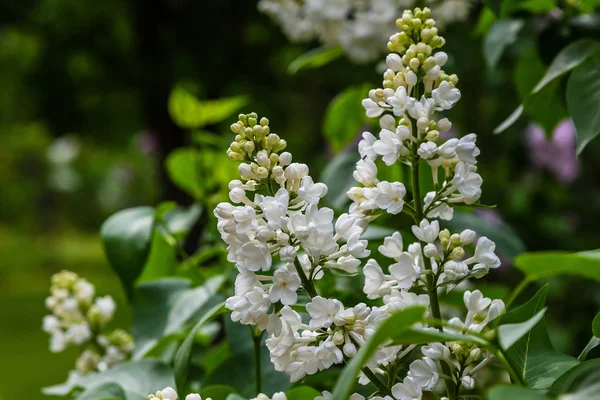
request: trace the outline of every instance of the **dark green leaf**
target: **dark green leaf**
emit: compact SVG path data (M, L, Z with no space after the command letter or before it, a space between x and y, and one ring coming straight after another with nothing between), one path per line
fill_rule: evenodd
M519 119L522 114L524 110L524 106L521 104L513 111L506 120L502 122L499 126L494 129L493 133L496 134L500 134L511 126Z
M587 144L597 136L600 132L600 97L600 56L597 52L596 55L588 58L586 62L577 67L569 78L567 85L567 105L577 131L577 153L580 154Z
M561 89L559 79L549 83L539 94L532 96L528 96L535 85L543 76L547 68L543 63L535 50L520 55L515 68L514 78L517 89L524 106L526 115L541 126L549 135L558 123L567 117L567 112L564 102L564 96Z
M105 252L111 266L119 277L126 292L131 296L134 282L142 271L149 253L154 221L154 207L137 207L119 211L107 219L102 226L100 234L104 245Z
M595 337L600 338L600 313L598 313L593 320L592 325L592 330L593 334Z
M173 370L168 366L155 359L146 359L127 362L102 372L71 379L64 384L43 389L43 394L52 395L65 396L77 388L86 389L106 384L112 383L126 389L127 393L127 399L134 399L136 395L146 396L150 393L154 393L168 386L174 387Z
M209 398L213 400L226 400L229 395L237 393L235 389L229 386L223 385L212 385L201 389L201 394L203 399Z
M290 75L294 75L302 69L318 68L342 56L344 53L343 49L339 46L324 46L308 51L297 58L288 66L288 72Z
M296 387L291 389L286 392L286 396L287 400L313 400L317 397L323 395L318 391L311 387L305 386Z
M133 307L133 334L135 341L134 358L141 358L155 347L163 336L167 336L179 332L191 318L204 307L209 306L209 302L213 299L224 280L221 275L208 280L204 285L191 289L189 280L171 278L140 284L136 290Z
M578 392L584 389L600 382L600 359L593 359L581 363L570 369L556 380L549 390L549 394L556 396L567 393L571 393ZM595 392L596 396L600 391Z
M237 394L232 394L227 397L227 400L248 400L248 399L244 397Z
M493 23L488 32L485 38L483 52L487 65L491 68L495 68L506 48L516 41L518 33L522 28L524 24L523 20L499 20Z
M538 92L549 83L555 79L574 69L585 61L592 55L600 51L600 43L590 39L581 39L570 44L561 50L554 59L543 78L538 83L534 88L530 94L534 94Z
M502 0L483 0L483 3L493 11L496 16L500 16L501 6Z
M121 386L116 383L112 382L103 383L96 385L90 387L77 397L78 400L85 400L112 399L126 399L126 395L125 391Z
M343 152L334 157L327 165L323 171L320 180L328 186L328 192L325 199L329 205L336 210L343 210L349 200L345 192L355 185L355 181L352 175L356 164L359 160L359 155L355 152Z
M367 362L377 349L380 346L387 340L401 338L403 333L410 329L414 324L422 320L425 314L426 308L418 306L412 306L399 311L391 316L382 323L368 340L364 344L344 369L336 383L333 391L332 400L344 400L348 399L356 382L356 378L360 370Z
M591 251L589 252L575 253L553 252L546 252L526 253L519 256L515 259L515 265L526 275L526 279L533 281L539 279L557 275L573 275L591 279L600 282L600 251Z
M168 237L162 234L159 229L155 229L152 236L151 249L144 266L143 271L137 280L138 284L152 281L174 275L176 268L179 263L177 256L177 252L174 244L167 241Z
M495 225L489 223L482 218L475 214L463 212L455 211L453 219L447 223L453 230L460 231L468 228L474 230L478 236L485 236L496 243L497 252L503 256L511 259L522 253L526 250L524 245L516 233L507 224Z
M368 122L364 109L361 103L363 99L367 97L370 85L361 85L347 88L333 99L326 110L323 126L323 132L334 152L338 152L355 139L362 131L363 126Z
M547 388L563 373L578 363L575 358L556 352L552 346L544 320L542 319L530 330L510 347L505 353L507 358L521 379L534 389L542 389ZM501 324L519 324L527 322L543 309L549 285L544 285L530 301L506 313L501 319Z
M503 350L507 350L512 346L520 339L530 332L533 327L538 324L545 314L546 308L544 308L527 321L515 324L503 324L498 327L498 338L500 345Z
M496 386L491 389L488 393L487 398L489 400L548 400L551 398L540 392L525 388L516 386Z
M187 377L191 358L194 339L199 329L210 319L226 311L224 307L224 303L219 303L211 309L199 320L183 342L177 351L174 362L175 379L177 387L180 391L183 390Z
M202 207L198 204L194 204L188 207L179 207L169 211L162 218L166 225L166 228L169 233L180 239L184 238L196 222L202 213Z

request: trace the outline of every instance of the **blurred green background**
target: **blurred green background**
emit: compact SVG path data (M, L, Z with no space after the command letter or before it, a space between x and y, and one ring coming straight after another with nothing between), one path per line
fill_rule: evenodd
M323 119L329 102L349 85L380 86L376 64L357 66L342 57L319 69L302 71L292 76L286 71L289 63L317 44L290 44L271 20L257 12L255 1L224 0L205 2L186 0L129 1L51 0L4 0L0 5L0 250L2 265L0 272L0 351L6 361L0 364L0 399L42 398L39 388L64 381L74 362L75 350L51 355L41 324L51 275L65 268L76 272L95 284L98 292L114 295L119 305L115 325L128 326L130 317L119 282L104 258L98 232L101 222L118 209L170 200L191 204L192 200L168 179L163 164L169 151L192 143L191 135L172 122L167 107L170 92L178 84L201 99L248 95L250 105L243 112L255 111L271 120L271 127L287 140L296 161L307 163L317 177L335 153L323 134ZM506 50L498 66L491 68L484 62L483 41L490 21L480 17L482 6L477 4L466 22L448 27L444 34L450 59L448 69L458 74L463 98L449 116L460 134L478 132L485 204L498 204L496 209L480 215L487 224L511 227L503 233L529 251L548 249L583 250L599 248L600 186L600 143L596 140L582 153L576 177L567 183L550 170L537 168L525 136L529 118L538 121L549 132L566 114L559 86L546 105L542 105L500 136L491 132L521 102L521 96L541 77L546 66L565 44L581 36L598 36L598 32L581 30L564 19L548 20L547 15L523 15L527 22L520 38ZM550 304L553 338L561 349L574 352L578 342L587 342L589 324L600 300L594 286L574 278L553 281ZM518 279L506 257L505 267L490 279L513 285ZM229 137L231 121L206 128L215 136ZM340 150L353 152L356 141ZM565 297L574 305L565 308Z

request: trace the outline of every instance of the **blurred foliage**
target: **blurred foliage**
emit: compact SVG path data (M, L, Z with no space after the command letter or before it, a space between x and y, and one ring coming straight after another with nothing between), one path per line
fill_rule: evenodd
M344 208L344 196L356 158L353 147L365 127L357 101L366 96L358 88L378 86L377 65L354 66L333 47L309 52L313 46L289 44L275 25L257 11L255 2L228 0L216 2L160 1L155 4L140 2L72 0L7 0L0 5L0 127L0 249L5 265L0 273L0 315L9 323L0 328L0 350L15 363L0 370L0 375L12 383L10 398L34 398L39 387L64 380L72 363L73 354L50 355L40 324L49 276L63 268L72 269L119 299L122 319L128 319L118 279L104 258L98 234L102 221L119 209L158 203L152 221L163 220L152 231L145 246L170 248L171 264L153 259L152 251L144 254L134 279L149 280L166 274L147 265L173 265L179 276L190 278L195 287L223 268L222 250L214 246L216 232L210 210L227 196L227 183L237 174L235 165L225 157L232 114L249 104L284 135L296 160L307 163L331 188L326 200L336 211ZM492 277L496 283L515 284L520 274L511 268L510 258L524 249L580 251L599 247L600 231L596 222L600 213L600 140L592 141L581 154L580 178L568 185L534 166L523 136L528 120L541 124L548 136L569 110L577 123L581 112L597 112L580 94L596 88L585 83L598 75L596 56L581 64L569 78L557 77L536 95L529 95L564 46L583 38L599 40L599 14L586 14L599 5L591 1L489 1L476 5L468 22L446 28L448 67L459 75L462 100L449 116L460 133L477 132L482 153L480 172L485 178L482 203L496 205L493 217L467 213L465 218L479 218L501 237L516 234L517 239L507 241L506 267ZM557 347L573 353L589 340L589 315L596 312L600 299L581 278L549 278L550 333ZM204 211L192 218L206 229L197 233L193 223L182 231L165 228L171 208L163 216L165 178L159 173L165 160L165 171L189 203L198 202ZM192 366L210 377L216 368L228 368L234 348L196 346ZM185 131L168 158L162 156L165 138L176 139L175 133L154 127L147 103L152 100ZM491 132L522 102L525 115L498 137ZM347 291L349 298L360 283L342 278L331 283ZM154 42L141 20L156 24L159 39ZM400 218L383 221L387 226L408 228L407 221ZM26 377L20 372L35 365L45 372ZM578 293L571 308L565 308L562 298ZM188 236L192 242L189 260L182 262ZM598 123L586 129L587 138L597 134ZM201 360L200 353L214 361L212 366ZM241 389L246 382L230 382ZM9 396L0 389L0 400Z

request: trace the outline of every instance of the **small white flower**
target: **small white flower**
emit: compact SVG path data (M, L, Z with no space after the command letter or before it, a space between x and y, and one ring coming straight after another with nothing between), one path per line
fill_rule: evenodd
M461 95L460 91L456 88L451 88L449 83L447 81L443 81L438 88L432 91L432 96L438 106L442 109L448 110L452 108L455 103L460 100Z
M374 142L373 149L375 153L381 155L384 162L388 166L392 165L397 161L399 152L403 145L401 141L397 137L394 132L386 129L382 129L379 135L380 139Z
M166 388L160 391L163 400L177 400L178 396L176 391L172 388L170 387L166 387ZM161 396L156 396L159 397Z
M422 347L421 351L423 355L431 359L437 360L450 359L450 351L447 346L446 346L441 343L432 343Z
M412 108L411 107L408 111L410 115L413 119L417 120L422 117L429 118L431 114L434 110L434 100L430 98L427 98L423 96L419 102L415 102Z
M410 364L409 369L409 375L414 381L417 385L423 388L429 389L433 389L438 382L439 378L438 368L436 364L432 359L426 357L422 359L416 360Z
M55 331L60 330L60 320L54 315L45 315L43 319L43 330L48 333L52 333Z
M113 318L116 308L116 303L110 295L105 296L96 298L95 304L101 317L103 322L108 322Z
M357 258L362 258L370 256L370 250L367 249L368 241L360 239L361 233L359 232L355 232L349 237L347 243L343 246L349 254Z
M395 53L390 53L386 58L386 62L387 66L395 72L405 71L405 68L400 56L399 55Z
M89 325L85 322L80 322L82 323L73 324L69 327L66 333L66 338L67 336L68 341L78 345L80 345L86 342L91 338L92 334Z
M496 244L485 236L479 239L476 246L474 255L471 259L478 263L474 267L475 269L484 268L488 269L493 268L497 268L501 265L501 261L495 253Z
M319 202L320 198L324 197L327 193L327 186L322 183L314 183L310 176L307 176L302 179L300 187L298 191L298 197L310 204L315 204Z
M392 388L392 392L393 396L397 399L406 400L422 400L422 391L420 387L416 384L412 378L406 377L403 382L395 384Z
M269 300L273 303L280 301L285 305L292 305L296 303L297 297L297 291L301 283L297 274L288 272L283 270L276 270L273 276L273 283L269 290Z
M420 145L418 151L417 149L417 154L422 158L426 160L433 159L436 155L436 153L437 147L435 143L430 141L431 142L425 142Z
M477 163L476 157L480 154L480 150L475 143L477 138L476 134L472 133L460 138L457 145L455 149L456 154L459 159L465 163L473 165Z
M384 243L378 247L378 251L384 256L389 258L396 259L402 254L403 248L402 236L401 236L400 232L394 232L392 235L384 238Z
M50 340L50 351L54 353L62 352L66 347L67 343L67 339L63 332L59 330L55 330L57 331L52 332Z
M464 375L461 380L461 385L467 390L471 390L474 388L475 384L475 382L473 378L467 375Z
M391 183L386 181L382 181L377 184L377 194L375 197L375 203L378 208L385 210L390 214L396 215L401 212L404 204L403 198L406 194L406 190L403 184L399 182L395 182Z
M413 257L409 253L405 252L398 257L398 262L390 266L389 269L391 274L398 282L398 286L402 289L407 289L411 288L413 284L419 276L420 272L420 268L415 264Z
M375 164L372 160L368 159L362 159L357 162L355 171L353 172L353 176L356 181L362 184L367 187L375 186L378 182L377 177L377 168Z
M372 133L366 131L362 133L362 138L359 143L358 146L359 153L362 159L365 157L374 160L377 158L377 153L374 151L373 146L377 139ZM388 116L390 115L385 115Z
M364 284L363 291L369 299L375 299L381 297L390 293L391 291L390 285L386 283L385 275L376 260L370 258L363 269L364 278Z
M472 292L470 291L466 291L463 296L465 305L467 309L470 313L477 313L481 312L487 308L491 303L491 299L484 297L481 291L477 290Z
M356 274L358 271L358 267L360 264L360 260L350 255L351 256L342 256L335 260L329 261L324 264L331 268L338 269L352 275Z
M435 220L431 222L425 219L423 219L418 227L416 225L412 226L412 231L415 236L420 240L427 243L433 243L438 238L439 232L439 221Z
M385 110L386 109L382 108L375 102L369 98L362 100L362 106L365 108L367 117L370 118L374 118L380 116Z
M455 170L455 174L451 182L459 191L464 198L465 204L472 204L479 199L481 192L481 186L483 181L480 175L473 171L470 166L460 161L456 166Z
M185 399L186 400L202 400L201 396L199 394L193 393L192 394L188 394ZM207 399L205 400L209 400L211 399Z
M390 131L394 131L396 128L396 120L393 116L389 114L385 114L380 118L379 123L381 129L386 129ZM398 137L402 140L404 140L403 138Z
M254 272L260 270L267 271L271 268L272 258L267 246L265 244L258 242L248 242L241 247L240 252L241 257L238 260L238 266Z
M338 299L326 299L320 296L316 296L306 305L306 309L311 317L310 323L309 324L312 329L323 328L327 328L333 323L333 319L337 313L343 310L343 305Z
M398 116L402 116L406 111L411 109L415 103L415 100L407 94L405 86L399 86L396 90L393 96L392 96L387 99L387 103L393 107L393 111L394 115Z
M235 208L232 213L234 219L237 224L236 227L236 233L240 234L244 233L252 229L256 226L256 213L254 209L249 206Z

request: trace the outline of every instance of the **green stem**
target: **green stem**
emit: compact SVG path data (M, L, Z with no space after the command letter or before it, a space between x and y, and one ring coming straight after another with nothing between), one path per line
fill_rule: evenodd
M294 262L294 264L295 268L300 278L302 285L307 292L310 296L311 298L317 296L318 294L311 280L308 279L303 269L298 260L297 258Z
M378 378L368 367L363 367L361 370L367 377L377 388L379 392L386 395L391 396L392 394L390 390L385 383Z
M502 350L496 347L490 346L489 349L492 353L503 365L508 372L511 378L511 381L515 384L521 386L525 385L520 375L514 370L512 366L506 358Z
M419 158L417 154L417 146L416 142L413 146L412 176L413 196L415 215L415 222L418 226L424 218L422 199L420 188L419 171ZM433 273L429 273L426 278L427 282L427 290L430 300L430 307L433 319L441 320L441 315L436 285L437 281ZM453 379L446 379L445 382L449 400L455 400L460 387L456 385ZM451 369L446 363L442 363L442 370L444 375L451 377ZM426 270L433 272L430 258L424 257L424 264ZM425 247L425 243L421 241L421 247ZM437 328L443 332L442 325Z
M526 278L526 279L522 280L519 284L511 293L508 298L506 302L505 307L508 311L509 308L519 295L531 282L530 280Z
M251 326L252 335L254 346L254 356L255 378L255 386L256 394L262 393L262 384L261 361L261 339L264 332L258 332L253 328Z

